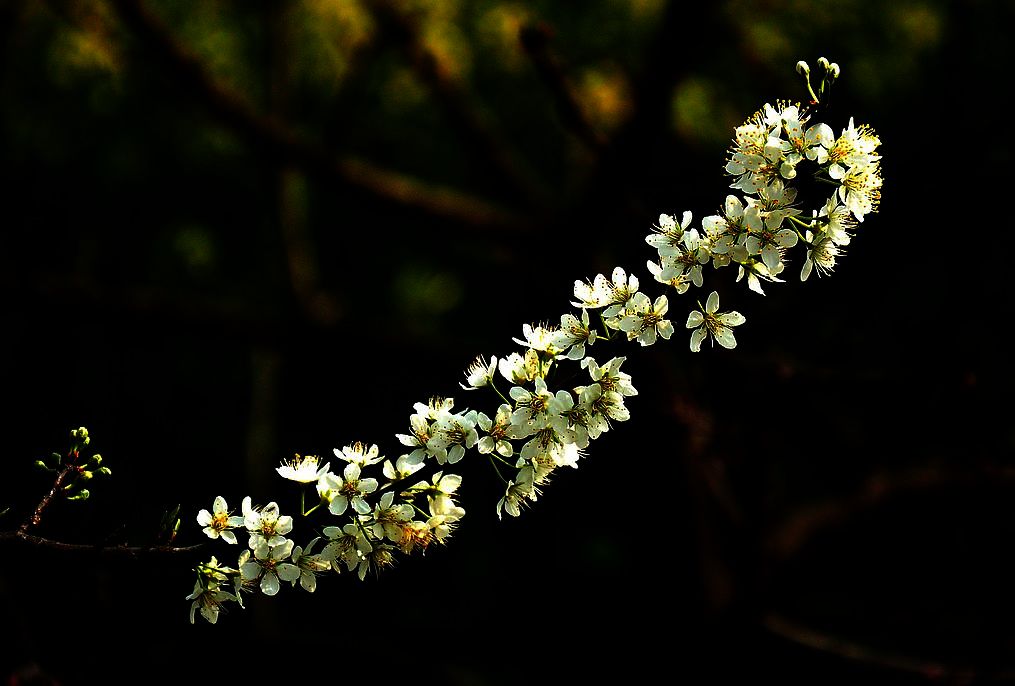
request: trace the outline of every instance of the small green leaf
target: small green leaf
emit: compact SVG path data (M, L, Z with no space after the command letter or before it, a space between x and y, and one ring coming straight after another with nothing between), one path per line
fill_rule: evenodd
M86 500L90 497L90 493L88 489L81 489L79 492L74 494L67 497L68 500Z

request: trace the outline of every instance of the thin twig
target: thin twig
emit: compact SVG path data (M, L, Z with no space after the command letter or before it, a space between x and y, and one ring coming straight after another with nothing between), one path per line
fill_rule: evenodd
M572 84L565 74L558 58L552 51L549 44L553 34L552 30L546 23L531 23L522 27L519 33L519 39L538 74L549 89L564 127L570 131L594 153L601 153L608 145L608 139L591 124L582 107Z
M16 532L0 532L0 543L13 542L18 542L44 548L56 550L63 552L83 552L120 555L135 557L156 554L180 554L194 552L203 548L205 544L197 544L186 546L155 545L149 546L134 546L118 545L110 546L91 544L82 544L70 543L24 533L20 530Z
M809 648L871 666L922 675L938 682L957 684L969 684L976 680L1010 680L1015 677L1015 669L988 671L965 665L961 666L880 649L838 636L819 631L777 613L770 613L762 621L763 627L773 634Z
M461 136L467 148L498 184L513 192L517 199L533 207L546 206L545 194L532 179L532 174L526 169L500 134L493 127L489 119L440 57L429 48L421 37L418 27L409 14L398 8L398 3L391 0L369 0L367 4L374 15L401 49L407 61L417 76L430 90L443 108L455 130Z
M31 516L24 521L17 531L18 535L25 535L31 528L40 525L42 514L51 504L53 499L62 488L69 477L78 470L77 465L67 465L58 473L53 485L49 492L45 495L37 505Z

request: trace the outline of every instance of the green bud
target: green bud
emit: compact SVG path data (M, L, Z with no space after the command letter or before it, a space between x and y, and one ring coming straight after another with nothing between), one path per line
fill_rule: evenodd
M44 471L51 472L56 471L56 470L48 466L43 460L37 460L34 462L34 466Z
M102 463L102 456L99 454L93 454L89 459L90 466L97 467Z
M836 63L831 63L828 70L829 79L834 80L838 78L840 74L840 66Z
M88 489L81 489L78 493L71 495L66 498L69 500L86 500L90 497L90 493Z
M106 476L111 476L111 470L107 467L102 466L104 467L100 467L96 470L97 472Z
M94 472L86 470L82 470L79 474L78 478L82 481L86 481L91 480L94 476Z
M826 72L829 70L829 61L824 57L819 57L817 61L818 64L821 69Z
M810 70L808 65L805 61L801 60L796 63L796 71L800 74L805 76L809 76Z
M71 438L76 441L83 445L87 445L90 441L88 432L87 428L83 427L79 427L79 428L71 431Z

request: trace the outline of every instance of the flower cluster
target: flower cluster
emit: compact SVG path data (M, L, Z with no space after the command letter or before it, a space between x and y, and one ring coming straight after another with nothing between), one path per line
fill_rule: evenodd
M558 323L523 324L517 349L500 356L478 357L465 370L464 392L482 391L496 398L487 410L457 409L453 397L436 397L414 404L406 432L394 435L403 450L394 461L383 458L377 445L354 443L333 453L344 465L336 471L315 456L297 456L278 467L279 476L302 486L299 519L283 515L274 501L258 509L245 497L239 516L231 514L223 497L196 519L208 537L237 545L235 530L245 530L248 540L235 568L220 566L215 558L199 567L190 610L215 623L222 605L256 589L271 597L287 583L313 592L320 573L350 571L361 577L395 563L396 555L424 551L434 542L445 543L466 512L456 500L463 478L446 470L462 462L471 451L486 457L504 485L494 511L516 517L538 498L560 468L577 468L592 442L631 416L627 400L638 394L628 373L620 369L628 357L606 348L611 345L651 346L674 335L668 294L647 295L638 277L618 265L610 274L574 282L572 311L561 314ZM762 282L781 282L792 248L804 247L799 279L830 273L864 216L878 211L881 185L879 139L870 127L848 123L837 137L829 125L813 121L816 104L839 74L839 67L822 59L823 78L810 106L788 103L766 104L736 129L725 167L733 188L717 214L705 216L696 228L691 212L661 214L645 240L658 257L646 264L656 283L672 288L677 297L705 285L708 270L737 265L736 283L745 281L749 290L763 295ZM713 290L685 318L691 350L698 353L706 340L728 349L736 348L734 329L747 321L738 311L719 311L719 290ZM807 174L831 187L830 196L802 199L796 183ZM289 538L298 524L311 527L314 513L328 518L304 549ZM311 483L316 502L307 509L305 497ZM806 213L801 201L818 202ZM809 77L809 67L801 62L797 69Z
M232 514L224 497L216 496L211 509L200 509L196 519L206 536L235 545L240 543L235 531L246 533L246 547L239 553L236 567L222 566L215 557L196 568L198 578L190 595L192 624L198 611L208 622L215 623L222 608L231 601L243 606L242 593L258 591L267 596L277 595L286 583L314 593L319 574L355 571L359 577L393 563L395 550L407 553L447 539L466 511L456 503L455 494L462 477L439 473L430 481L421 481L400 491L394 487L422 467L422 458L411 453L402 456L395 465L383 459L377 446L357 442L333 452L345 465L337 474L316 456L296 456L276 469L282 478L305 486L313 483L317 502L307 509L304 496L298 521L305 522L316 511L326 512L338 522L325 526L304 546L297 545L292 537L297 519L282 513L276 501L257 508L249 496L243 499L239 514ZM364 469L377 469L384 482L364 474ZM314 549L323 542L318 553Z

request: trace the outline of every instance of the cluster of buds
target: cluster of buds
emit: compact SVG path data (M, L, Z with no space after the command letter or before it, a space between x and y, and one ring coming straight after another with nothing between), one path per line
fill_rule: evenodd
M98 453L82 458L82 450L90 444L89 434L87 428L81 427L70 432L70 447L66 454L51 453L48 459L36 459L35 466L44 471L58 474L57 485L60 494L68 500L87 500L90 496L90 491L86 486L96 475L111 476L111 469L102 465L103 457Z
M397 554L408 554L446 540L466 511L455 500L463 478L445 471L473 451L485 457L504 485L495 514L517 516L539 496L560 468L577 468L593 442L617 423L631 419L627 401L638 393L629 374L621 370L627 355L592 355L610 344L648 346L675 335L667 292L653 297L642 291L639 278L618 265L610 274L574 282L572 310L561 315L558 323L524 324L515 350L501 356L477 357L466 370L463 391L487 391L494 399L488 412L472 409L455 410L454 398L438 397L414 405L407 433L395 434L404 451L395 461L383 459L377 446L355 443L333 453L346 464L337 472L314 456L298 457L277 468L281 477L314 489L316 502L308 509L301 497L300 525L314 512L339 518L316 530L317 535L302 549L289 538L296 523L273 503L257 509L245 498L239 515L232 515L222 497L196 517L207 536L237 545L236 529L247 532L247 544L234 568L220 566L215 557L199 567L190 610L215 623L221 606L254 589L274 596L286 582L313 592L318 574L353 570L361 578L393 563ZM823 58L818 63L823 73L815 93L806 62L797 64L813 99L808 105L786 102L765 105L735 130L725 167L732 189L718 213L703 217L699 231L690 212L661 214L645 239L658 255L646 264L656 283L680 296L695 288L704 289L706 270L737 265L736 283L745 282L748 290L764 296L762 282L781 282L793 248L803 249L799 279L830 273L864 217L879 210L881 183L879 140L871 128L849 122L837 136L829 124L812 121L841 69ZM738 311L720 311L718 290L713 290L686 315L691 350L698 353L706 340L731 350L737 346L734 329L747 321ZM807 192L826 183L831 194L802 198L797 185L805 176L814 179ZM320 553L311 552L322 541Z

